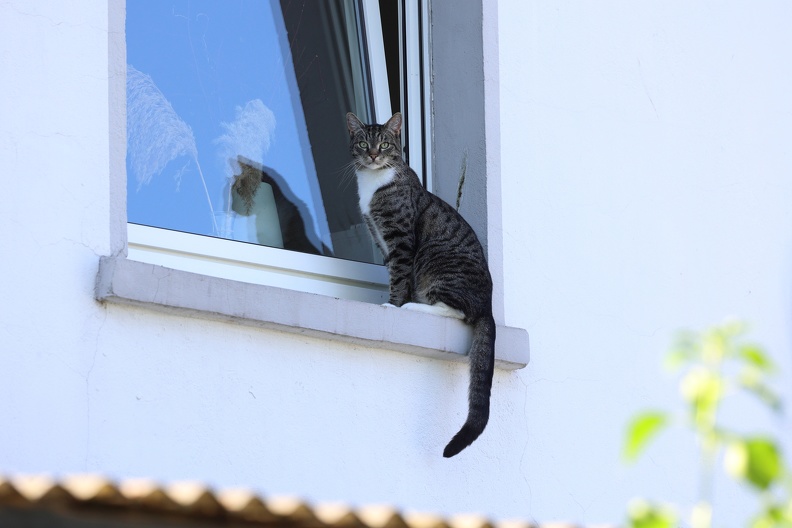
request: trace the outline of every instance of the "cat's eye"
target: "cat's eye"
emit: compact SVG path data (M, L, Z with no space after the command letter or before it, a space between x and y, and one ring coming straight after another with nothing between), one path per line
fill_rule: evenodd
M363 141L362 141L358 143L358 147L359 147L362 149L367 149L369 145L368 144L367 142Z
M389 149L391 145L387 142L381 142L379 146L380 150L384 150Z

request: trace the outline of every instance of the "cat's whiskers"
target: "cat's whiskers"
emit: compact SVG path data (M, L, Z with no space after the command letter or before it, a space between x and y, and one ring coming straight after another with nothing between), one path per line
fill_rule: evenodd
M339 169L340 176L338 179L338 187L342 192L346 192L351 184L356 181L357 164L355 160L352 160Z

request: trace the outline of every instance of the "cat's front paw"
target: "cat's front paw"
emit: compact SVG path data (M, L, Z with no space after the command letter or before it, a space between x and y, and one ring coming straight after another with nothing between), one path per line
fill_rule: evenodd
M398 307L388 302L387 303L383 303L381 306L385 307L398 308Z

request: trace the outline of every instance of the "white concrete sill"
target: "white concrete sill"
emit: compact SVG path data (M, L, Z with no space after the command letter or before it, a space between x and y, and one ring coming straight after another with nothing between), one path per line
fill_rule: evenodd
M470 328L459 320L412 311L268 286L251 284L172 269L119 257L104 257L100 260L96 291L97 301L134 305L187 316L226 321L369 347L396 351L426 357L465 362L472 335ZM529 346L527 330L498 325L496 344L496 367L511 370L525 367L529 360Z

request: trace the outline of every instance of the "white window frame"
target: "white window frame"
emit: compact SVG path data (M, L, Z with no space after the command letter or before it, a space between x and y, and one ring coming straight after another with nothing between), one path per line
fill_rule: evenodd
M336 297L343 290L343 297L364 302L380 296L388 280L387 271L384 266L304 253L231 240L133 224L128 224L129 248L129 259L200 274L255 284L275 286L288 289Z
M471 327L456 319L274 286L254 284L166 267L128 258L126 202L126 65L124 0L109 0L108 62L109 112L109 217L110 247L98 264L95 300L120 307L138 307L182 317L192 317L294 334L299 336L450 361L465 361L472 339ZM468 3L436 2L428 9L440 22L432 25L435 42L423 44L431 47L431 93L438 98L432 101L432 128L424 128L432 134L431 167L438 176L430 189L451 202L456 189L454 172L459 166L459 153L470 149L470 155L463 155L468 171L468 197L461 209L486 245L494 284L493 311L497 325L496 368L511 370L525 367L531 358L527 331L503 325L503 253L501 244L498 87L497 56L497 3L479 0ZM219 258L228 259L226 241L218 239ZM470 38L457 42L460 26ZM469 90L459 91L460 84L466 84ZM465 109L461 118L456 117L461 107ZM482 40L474 38L483 29ZM332 282L325 276L316 280Z
M129 223L128 228L128 259L206 275L263 285L276 286L300 291L375 303L386 302L388 297L388 276L384 266L304 253ZM428 45L420 46L429 43L428 2L417 0L402 0L399 4L400 26L403 20L405 30L400 32L400 44L404 53L401 68L403 107L406 99L411 108L405 118L407 149L412 154L414 170L428 183L431 163L424 159L431 152L430 135L423 132L428 129L431 112L425 95L428 91ZM388 89L387 74L378 2L361 2L370 70L373 86L375 118L383 124L392 114ZM401 38L406 33L407 43Z

